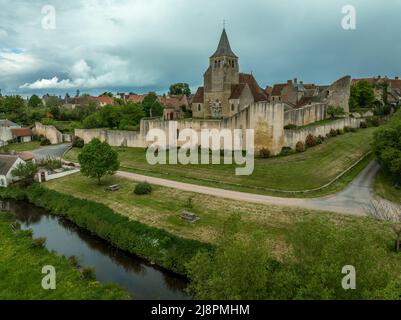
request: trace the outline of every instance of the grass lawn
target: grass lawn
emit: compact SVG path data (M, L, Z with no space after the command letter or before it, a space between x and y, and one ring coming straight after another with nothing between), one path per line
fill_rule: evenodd
M374 131L378 128L369 128L327 139L323 144L310 149L305 152L283 157L276 157L268 159L255 159L255 170L251 176L235 176L236 165L160 165L152 166L147 163L144 149L134 148L115 148L118 152L122 170L191 183L247 192L293 197L317 196L334 192L341 189L361 171L368 162L364 162L337 183L327 190L311 193L288 193L284 191L301 191L320 187L328 183L353 164L370 150ZM71 161L77 161L79 149L72 149L65 157Z
M135 183L125 179L113 176L104 178L102 186L98 186L94 180L85 177L80 174L70 176L44 183L45 187L70 195L95 201L107 205L118 213L148 225L164 229L174 234L187 238L213 243L230 216L237 214L241 216L241 228L240 233L244 236L258 232L266 240L266 244L271 245L274 251L281 252L285 245L284 238L291 230L292 225L307 215L316 214L326 215L338 221L360 221L364 220L341 215L326 213L321 213L311 210L249 203L223 199L206 195L197 194L153 185L152 195L140 196L133 194ZM201 219L194 224L183 222L179 216L185 210L196 213ZM122 189L116 192L105 192L105 186L118 183ZM192 209L187 206L189 197L192 198Z
M113 285L104 286L95 281L84 279L78 269L71 264L65 257L61 257L42 248L33 247L30 233L27 231L19 231L13 232L11 228L13 221L12 217L8 214L4 213L0 213L0 241L1 245L0 252L0 300L20 300L24 299L47 300L53 300L57 299L68 300L76 299L81 300L108 299L128 299L127 293ZM41 285L42 280L44 276L41 272L44 265L51 265L55 267L56 271L56 290L44 290Z
M376 194L383 198L391 201L397 203L401 204L401 189L397 189L394 185L390 177L387 175L382 171L380 171L376 177L375 180L374 187Z
M21 143L17 143L9 144L8 146L9 150L12 150L18 152L31 151L40 148L40 142L38 141L30 141L32 142Z

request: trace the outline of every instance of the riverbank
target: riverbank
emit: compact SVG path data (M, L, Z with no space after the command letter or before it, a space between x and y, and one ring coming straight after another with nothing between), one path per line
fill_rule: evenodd
M66 258L50 252L41 246L35 245L30 231L21 231L14 223L15 219L11 214L0 212L0 241L1 245L0 266L0 300L18 300L22 299L49 300L59 299L66 300L117 300L128 299L129 295L121 289L114 285L102 285L96 281L85 279L81 273L72 262ZM57 274L56 290L44 290L41 285L44 274L41 272L44 265L50 265L55 267Z
M181 238L164 231L129 219L116 213L111 209L105 205L84 199L80 199L45 188L36 184L25 189L14 187L0 190L0 198L7 199L26 200L35 205L48 210L51 214L65 217L80 227L87 230L120 249L150 261L162 267L182 275L186 275L185 268L185 264L190 261L195 254L201 250L209 251L212 250L212 246L198 241Z

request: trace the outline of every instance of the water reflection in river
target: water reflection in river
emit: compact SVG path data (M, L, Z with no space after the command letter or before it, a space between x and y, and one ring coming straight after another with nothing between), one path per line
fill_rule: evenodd
M184 279L176 275L151 265L143 260L128 254L111 246L105 241L79 228L67 220L47 214L44 210L25 202L10 202L0 202L0 208L14 213L24 229L31 229L35 238L43 237L47 239L46 248L66 257L76 256L81 267L95 267L97 280L103 283L116 283L129 292L134 299L147 299L152 300L156 299L179 300L190 299L184 291L187 284Z

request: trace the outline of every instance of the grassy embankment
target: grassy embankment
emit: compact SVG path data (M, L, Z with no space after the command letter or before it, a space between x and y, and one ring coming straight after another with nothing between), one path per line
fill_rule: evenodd
M79 198L74 196L74 192L64 194L35 184L27 188L10 187L0 189L0 197L6 199L26 200L39 207L46 209L50 213L54 215L62 216L79 226L107 241L116 247L145 259L149 260L162 267L180 274L185 274L185 265L198 251L203 250L209 251L214 249L212 246L193 240L185 239L172 234L164 230L141 223L136 220L132 220L117 213L112 209L99 202L87 200L88 197Z
M96 299L126 299L129 297L127 293L113 285L102 285L95 281L84 279L81 273L68 259L49 252L43 247L34 247L30 231L17 230L14 232L11 226L14 222L12 216L6 213L0 212L0 241L1 245L0 250L0 300L10 300L31 299L40 300L44 299L49 300L58 299L69 300L76 299L81 300ZM42 267L48 265L54 266L56 270L56 290L44 290L41 285L42 280L45 275L41 273Z
M251 176L235 176L236 165L160 165L152 166L147 163L145 149L135 148L114 148L118 151L121 164L121 170L190 183L232 190L288 197L312 197L330 194L342 189L367 165L372 158L366 159L340 179L329 187L323 190L307 193L289 193L283 191L303 191L318 188L328 183L359 160L364 155L370 151L374 132L377 128L360 129L354 133L349 133L328 139L322 144L309 149L305 152L283 157L275 157L267 159L255 158L255 170ZM65 157L71 161L76 161L80 149L72 149Z
M374 187L376 194L383 198L399 204L401 204L401 189L395 187L393 182L391 178L384 172L380 171L376 177L375 180Z
M40 148L40 142L38 141L30 141L32 142L20 143L16 143L10 144L7 146L9 150L12 150L18 152L31 151Z

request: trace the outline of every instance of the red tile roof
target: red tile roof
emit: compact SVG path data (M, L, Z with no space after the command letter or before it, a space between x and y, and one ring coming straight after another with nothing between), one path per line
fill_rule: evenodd
M102 104L111 105L112 105L114 101L112 97L106 96L98 96L100 97L95 97L95 100L98 102Z
M283 83L285 84L276 84L273 86L272 93L271 95L274 96L280 96L282 91L287 84L288 83Z
M27 128L11 128L11 133L12 131L13 136L18 137L27 137L32 136L34 135L31 129Z
M233 85L231 87L231 95L229 99L239 99L243 91L246 86L246 83L239 83L241 84Z
M160 103L165 107L177 109L184 105L187 105L187 101L185 101L186 97L184 96L179 96L173 95L171 96L161 96L158 98Z
M264 91L260 87L255 79L252 74L248 74L240 73L239 76L239 82L242 83L247 83L253 95L255 102L267 101L269 99L268 98Z
M142 103L144 99L147 95L139 95L136 94L132 95L128 95L126 99L128 101L130 101L134 103Z

